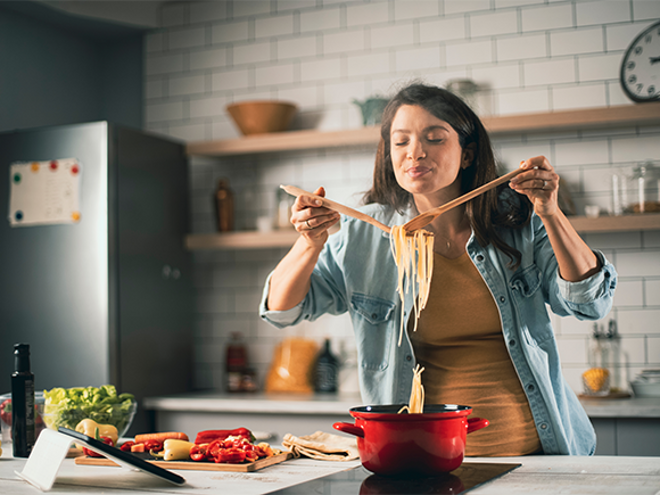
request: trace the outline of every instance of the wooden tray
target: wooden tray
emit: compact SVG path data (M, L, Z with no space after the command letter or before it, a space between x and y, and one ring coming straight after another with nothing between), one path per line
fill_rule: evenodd
M151 463L165 469L182 470L220 471L251 472L259 470L272 465L278 464L287 460L293 456L290 452L284 452L249 463L234 464L226 463L203 462L189 461L165 461L147 460ZM74 464L100 466L118 466L120 465L105 457L96 457L82 456L75 459Z

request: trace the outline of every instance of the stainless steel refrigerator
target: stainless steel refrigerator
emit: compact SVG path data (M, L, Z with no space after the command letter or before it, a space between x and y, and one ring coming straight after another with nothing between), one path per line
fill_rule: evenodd
M0 225L0 393L9 392L13 361L13 344L23 342L30 344L36 391L58 387L116 385L118 391L134 393L139 401L139 412L129 433L145 431L151 426L140 399L149 396L191 391L192 384L192 292L190 256L184 249L184 236L188 230L187 161L182 143L103 122L0 133L0 204L4 210ZM75 223L20 225L12 222L10 199L12 188L11 165L20 162L41 162L74 157L81 169L78 194L80 217Z

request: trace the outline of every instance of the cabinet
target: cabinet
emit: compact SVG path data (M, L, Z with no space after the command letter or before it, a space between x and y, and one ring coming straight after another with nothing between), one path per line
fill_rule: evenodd
M530 114L484 117L482 121L492 137L521 133L535 133L633 126L660 125L660 102L642 104ZM228 156L274 152L289 152L313 149L365 146L376 146L380 137L380 128L376 126L336 131L323 131L308 130L248 136L235 139L188 143L186 151L191 156L224 157ZM294 230L268 233L248 232L237 232L217 234L193 234L186 237L186 247L191 250L204 249L248 249L290 247L298 236ZM570 221L579 232L609 232L660 229L660 214L650 215L590 218L573 216Z
M592 423L596 431L597 439L596 455L650 456L660 456L660 419L656 418L591 418Z

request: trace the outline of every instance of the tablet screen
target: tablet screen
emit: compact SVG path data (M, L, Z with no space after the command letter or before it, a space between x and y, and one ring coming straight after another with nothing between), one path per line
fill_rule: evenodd
M82 444L91 450L107 457L122 465L137 469L177 485L181 485L185 483L185 479L177 474L173 472L139 458L129 453L122 451L118 448L106 444L91 437L75 431L66 428L60 427L58 431L75 439L77 443Z

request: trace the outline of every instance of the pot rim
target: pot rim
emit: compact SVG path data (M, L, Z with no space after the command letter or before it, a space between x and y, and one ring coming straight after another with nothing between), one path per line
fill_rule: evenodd
M390 404L386 405L359 406L348 409L351 416L355 418L366 420L408 421L417 421L445 419L449 419L467 416L472 413L472 406L452 404L430 404L424 406L424 410L429 412L411 414L407 413L403 413L399 414L398 411L407 404Z

